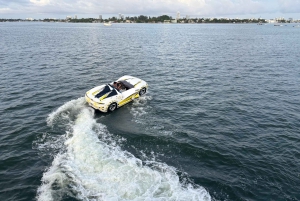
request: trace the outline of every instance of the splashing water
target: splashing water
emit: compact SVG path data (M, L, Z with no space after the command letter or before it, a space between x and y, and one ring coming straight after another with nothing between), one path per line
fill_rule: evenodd
M130 153L121 149L118 145L119 141L113 135L109 133L104 125L96 122L94 118L94 110L85 106L83 98L68 102L49 115L47 122L50 127L60 123L69 124L63 138L59 139L66 139L59 149L65 150L60 152L55 156L51 165L45 172L42 178L42 184L39 188L37 194L37 200L44 201L61 200L66 195L82 200L130 200L137 201L148 200L154 201L181 200L212 200L209 194L203 187L180 183L179 177L176 173L176 169L165 164L153 161L142 161ZM57 143L56 141L46 142L46 144Z

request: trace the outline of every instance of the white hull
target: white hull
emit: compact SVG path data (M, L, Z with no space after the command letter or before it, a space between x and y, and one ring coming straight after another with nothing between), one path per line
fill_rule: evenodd
M104 23L104 26L111 26L113 24L109 23Z

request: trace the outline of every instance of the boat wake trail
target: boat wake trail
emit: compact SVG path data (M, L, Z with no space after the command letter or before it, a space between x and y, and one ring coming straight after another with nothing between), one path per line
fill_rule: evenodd
M130 153L121 149L120 146L123 140L109 133L104 124L97 123L94 117L94 110L86 106L83 98L68 102L49 115L47 121L49 128L59 130L63 133L57 137L47 137L36 147L42 152L46 150L50 151L54 153L52 164L45 171L42 178L42 183L37 192L37 200L44 201L61 200L68 197L72 197L81 200L109 201L110 200L126 201L130 200L137 201L148 200L154 201L181 200L212 200L209 194L203 187L181 182L176 172L176 169L165 164L153 161L142 161Z

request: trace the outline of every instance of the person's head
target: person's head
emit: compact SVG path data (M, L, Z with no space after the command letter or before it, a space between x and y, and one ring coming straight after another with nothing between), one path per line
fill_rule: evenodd
M117 82L114 82L113 85L116 89L120 90L122 87L121 83Z
M116 87L117 85L117 89L121 89L122 87L123 86L119 83L117 83Z

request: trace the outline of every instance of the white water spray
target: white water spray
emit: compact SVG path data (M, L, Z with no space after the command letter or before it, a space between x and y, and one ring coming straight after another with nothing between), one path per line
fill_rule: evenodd
M70 130L65 133L65 140L64 144L65 152L57 154L54 159L50 168L45 171L42 180L42 184L39 188L37 198L40 201L44 201L61 200L64 195L75 197L80 200L100 200L98 201L123 200L142 201L146 200L153 201L182 200L211 200L209 193L202 187L194 187L190 184L184 186L180 181L175 169L162 163L151 161L152 167L144 165L142 161L126 151L122 150L117 144L118 143L108 131L104 125L97 123L94 117L94 111L90 108L84 106L82 98L69 102L57 109L56 111L49 115L48 124L52 127L54 120L59 121L69 119L69 123L72 125ZM76 114L73 119L71 114Z

